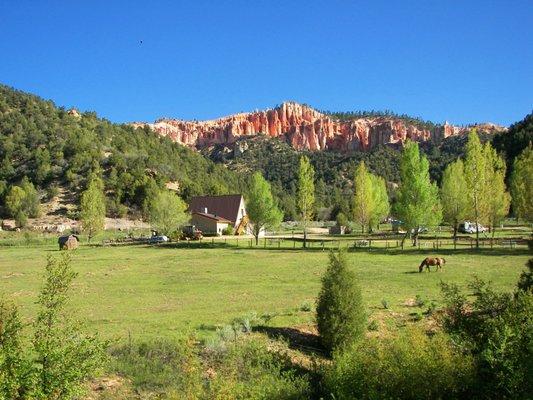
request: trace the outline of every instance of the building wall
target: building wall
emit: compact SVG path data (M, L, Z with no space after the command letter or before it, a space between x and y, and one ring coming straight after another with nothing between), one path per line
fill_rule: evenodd
M228 227L228 223L219 222L213 219L202 216L201 215L193 214L191 221L193 225L194 225L205 234L217 234L221 235L223 230Z

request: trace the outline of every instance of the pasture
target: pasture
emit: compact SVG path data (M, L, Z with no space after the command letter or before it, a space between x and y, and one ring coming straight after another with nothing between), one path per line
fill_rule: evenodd
M75 281L71 304L76 316L86 320L88 330L98 330L103 337L112 339L160 337L185 330L195 330L201 338L209 336L221 325L230 323L232 319L251 313L271 315L269 325L283 327L305 325L313 322L315 300L320 287L320 279L327 265L327 252L318 247L305 250L288 244L286 248L237 246L221 243L212 245L180 246L167 245L101 246L83 245L72 253L73 266L78 275ZM443 249L407 249L402 251L376 248L351 250L349 259L358 276L371 320L376 318L385 326L398 324L398 320L412 312L412 301L417 295L428 302L440 302L439 281L454 282L464 285L476 275L483 279L492 281L497 289L512 290L529 256L525 248L486 248L479 251ZM51 241L0 247L0 295L12 298L22 309L24 318L32 317L47 255L57 256L61 253ZM427 255L444 256L447 262L443 272L418 273L418 265Z

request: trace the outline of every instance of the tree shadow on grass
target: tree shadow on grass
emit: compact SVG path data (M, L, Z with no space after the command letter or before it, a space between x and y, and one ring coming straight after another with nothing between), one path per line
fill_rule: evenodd
M280 339L285 340L290 348L301 352L307 355L318 355L324 357L328 356L328 352L321 344L319 336L315 334L307 332L303 332L295 328L281 327L258 326L254 327L254 331L265 334L272 339Z

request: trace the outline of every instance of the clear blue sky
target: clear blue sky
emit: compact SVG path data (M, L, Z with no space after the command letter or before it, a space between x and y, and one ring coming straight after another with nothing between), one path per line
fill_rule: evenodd
M189 119L208 119L237 112L271 107L286 100L304 102L319 109L340 110L389 109L439 122L446 120L457 124L485 121L508 124L521 119L533 109L533 1L312 1L99 1L44 1L0 0L0 82L54 100L58 105L96 111L100 115L116 122L140 120L151 121L161 116Z

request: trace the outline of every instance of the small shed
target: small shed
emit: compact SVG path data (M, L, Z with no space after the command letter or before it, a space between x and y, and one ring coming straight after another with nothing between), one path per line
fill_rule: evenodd
M72 250L78 248L79 244L79 238L75 235L65 235L67 236L62 236L58 238L59 251L60 250Z

